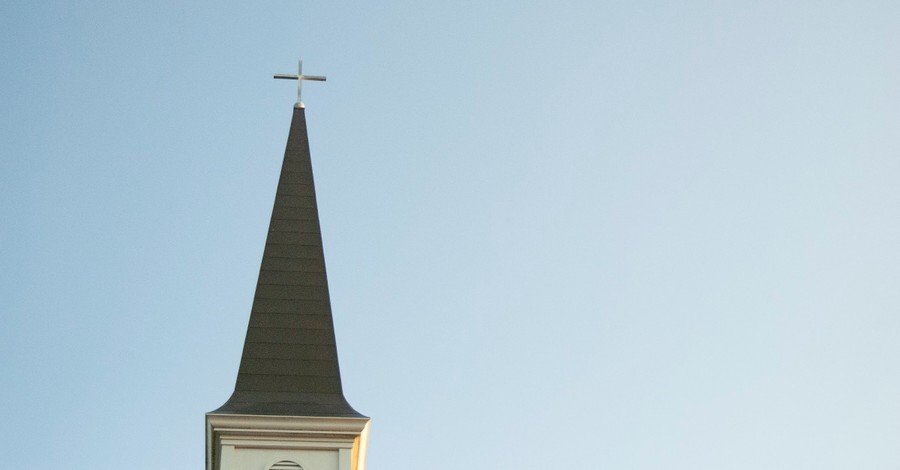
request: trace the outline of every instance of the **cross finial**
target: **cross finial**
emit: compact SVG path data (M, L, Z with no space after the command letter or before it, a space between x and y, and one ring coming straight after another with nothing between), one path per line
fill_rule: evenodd
M298 85L297 92L297 101L294 107L304 108L305 106L301 100L302 83L304 80L319 81L326 81L326 76L302 75L302 59L299 62L297 75L279 74L274 75L274 79L288 79L297 80Z

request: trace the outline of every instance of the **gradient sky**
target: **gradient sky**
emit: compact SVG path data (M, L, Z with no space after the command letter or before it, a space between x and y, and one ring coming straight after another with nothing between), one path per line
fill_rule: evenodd
M893 1L647 1L335 2L11 1L0 4L0 400L0 453L5 467L201 469L204 461L204 413L221 406L233 390L296 89L271 74L294 72L302 55L306 73L328 75L328 82L303 86L345 394L356 409L372 417L368 469L889 469L900 467L900 27L900 3Z

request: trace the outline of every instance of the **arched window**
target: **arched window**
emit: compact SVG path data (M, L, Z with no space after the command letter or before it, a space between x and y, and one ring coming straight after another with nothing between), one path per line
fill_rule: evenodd
M287 460L282 460L272 465L268 470L303 470L301 466L295 462Z

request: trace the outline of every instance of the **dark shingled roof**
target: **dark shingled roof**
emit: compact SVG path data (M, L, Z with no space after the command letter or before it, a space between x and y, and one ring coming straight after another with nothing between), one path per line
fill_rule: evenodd
M312 171L304 109L295 106L279 181L242 357L234 393L224 405L211 413L298 416L363 417L346 402L342 390Z

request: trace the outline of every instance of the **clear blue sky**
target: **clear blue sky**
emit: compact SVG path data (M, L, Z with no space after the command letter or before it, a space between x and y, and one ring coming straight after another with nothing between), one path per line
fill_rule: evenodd
M5 468L69 468L202 469L204 456L203 414L223 404L233 388L294 98L293 83L271 80L272 73L291 73L302 55L306 72L329 77L304 89L345 393L354 407L373 418L368 469L817 469L896 469L900 464L900 34L900 2L886 1L429 2L388 0L376 2L4 2L0 7L0 389L0 454Z

